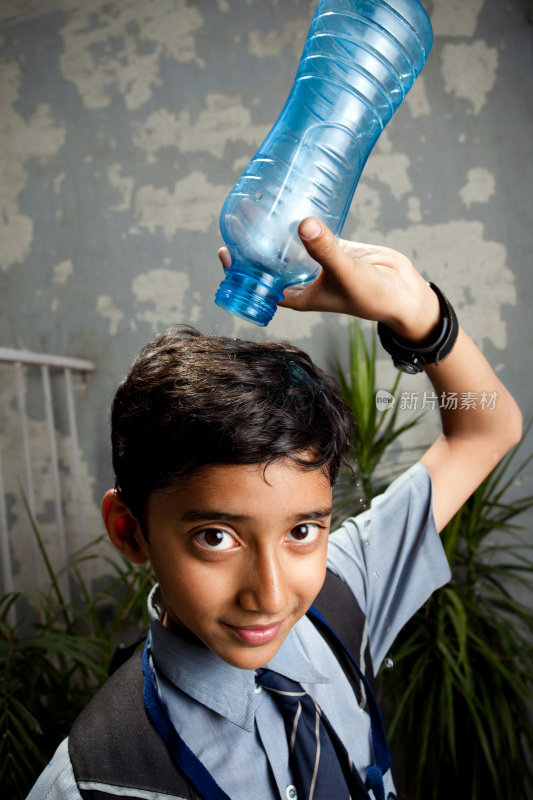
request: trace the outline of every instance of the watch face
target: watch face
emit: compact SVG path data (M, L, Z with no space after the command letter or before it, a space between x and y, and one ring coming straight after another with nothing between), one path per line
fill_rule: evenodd
M394 364L396 368L405 373L410 374L417 374L422 371L422 367L418 359L413 360L415 361L405 361L395 360Z

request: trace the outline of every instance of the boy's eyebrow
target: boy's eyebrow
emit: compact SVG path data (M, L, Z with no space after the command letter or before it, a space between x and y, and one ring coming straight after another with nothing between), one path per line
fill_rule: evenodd
M203 508L186 511L182 514L182 520L192 522L210 520L233 522L248 523L254 521L251 516L244 514L239 514L207 508ZM332 506L315 509L308 512L297 513L290 519L295 524L300 521L325 518L330 516L332 512Z

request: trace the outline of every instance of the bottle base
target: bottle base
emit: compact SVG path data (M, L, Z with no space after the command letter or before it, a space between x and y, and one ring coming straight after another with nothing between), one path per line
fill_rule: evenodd
M230 267L215 296L215 302L218 306L240 318L262 327L267 326L276 311L278 302L283 299L283 292L277 289L271 276L266 273L262 281L231 268Z

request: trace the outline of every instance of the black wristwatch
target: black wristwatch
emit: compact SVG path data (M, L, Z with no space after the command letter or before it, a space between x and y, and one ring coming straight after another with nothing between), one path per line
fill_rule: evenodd
M390 328L380 321L377 326L378 334L383 348L390 354L397 369L410 374L420 373L429 364L439 364L449 355L456 341L458 333L458 321L454 310L445 296L435 284L429 282L429 285L437 295L440 306L440 321L439 328L432 343L423 347L416 347L395 337Z

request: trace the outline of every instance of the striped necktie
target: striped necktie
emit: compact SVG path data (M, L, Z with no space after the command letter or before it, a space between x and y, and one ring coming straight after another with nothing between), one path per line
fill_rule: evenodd
M260 669L256 671L256 682L271 693L283 717L289 745L289 762L298 792L298 800L369 800L369 796L349 754L319 706L300 684L268 669Z

